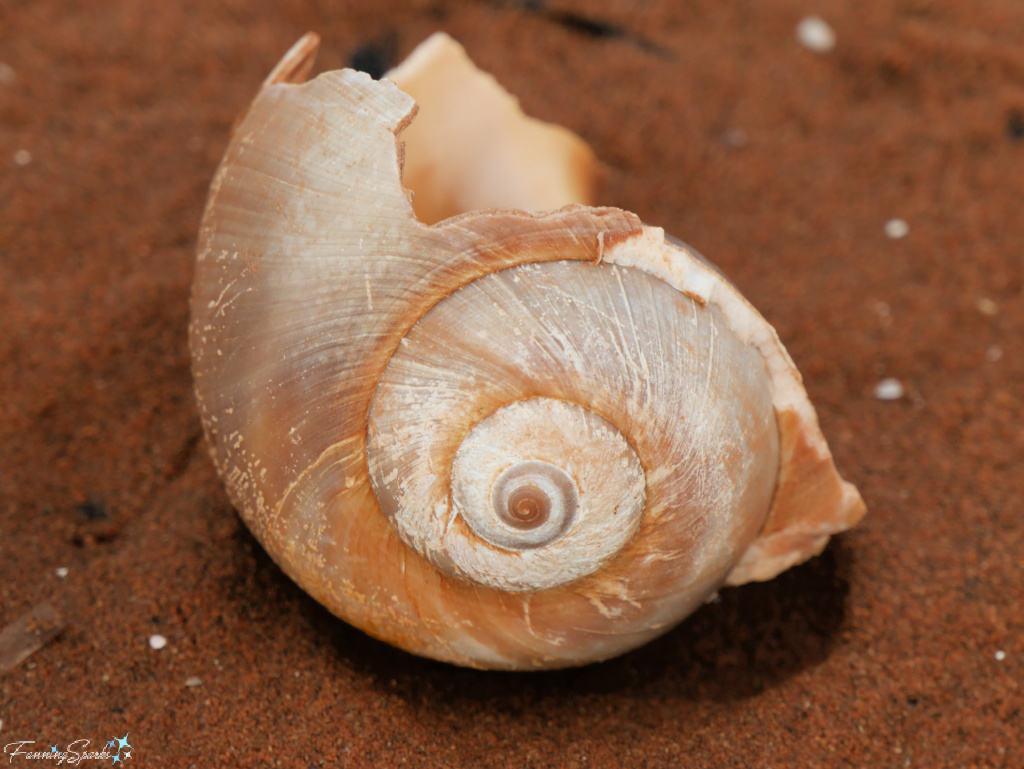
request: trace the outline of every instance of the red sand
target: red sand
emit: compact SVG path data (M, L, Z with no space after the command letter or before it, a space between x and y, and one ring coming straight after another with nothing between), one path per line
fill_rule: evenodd
M164 3L31 1L0 5L0 103L0 629L45 601L65 614L67 630L0 679L0 744L33 739L39 748L129 734L134 759L147 766L828 767L1024 767L1024 514L1024 300L1024 6L1016 0L791 3L645 2L298 2ZM624 658L578 670L526 675L479 673L414 658L375 641L330 616L284 577L233 514L205 451L191 392L186 329L194 240L209 181L235 118L288 45L310 28L325 38L318 68L394 62L435 29L448 30L535 115L569 126L589 141L608 167L606 200L667 228L716 261L776 327L801 370L842 473L860 487L870 510L866 520L813 561L769 583L731 589L666 637ZM838 33L835 51L818 56L795 42L794 25L811 11L823 15ZM888 375L905 383L904 400L879 402L871 388ZM888 239L883 224L896 216L909 222L907 238ZM169 640L159 652L146 642L156 632Z

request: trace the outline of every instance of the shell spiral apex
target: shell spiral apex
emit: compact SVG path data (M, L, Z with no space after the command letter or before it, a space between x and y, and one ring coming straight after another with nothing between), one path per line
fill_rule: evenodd
M589 207L596 165L590 149L568 131L525 117L515 101L444 35L434 35L380 82L348 69L305 81L319 41L308 34L277 65L238 126L211 186L199 238L190 335L197 402L214 462L238 513L285 572L333 613L373 635L417 654L468 666L504 669L557 668L601 660L639 646L677 624L722 585L765 579L820 552L830 535L854 525L865 512L857 491L839 477L798 374L770 325L697 253L619 209Z

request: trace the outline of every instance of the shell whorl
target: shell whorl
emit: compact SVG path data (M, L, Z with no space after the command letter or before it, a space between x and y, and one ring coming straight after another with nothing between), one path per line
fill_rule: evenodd
M676 562L680 585L699 591L720 580L764 522L778 469L777 436L768 375L758 352L739 341L719 316L656 278L636 269L569 261L520 265L479 278L438 303L404 337L378 387L370 417L369 462L378 498L406 542L444 571L494 587L518 590L552 588L601 570L632 540L644 516L648 528L666 527L675 531L654 549L648 540L641 547L648 562ZM579 492L579 511L565 535L534 549L504 548L479 536L469 520L496 518L490 493L502 469L527 461L542 461L559 468ZM472 517L460 515L448 499L468 484L452 481L453 458L455 468L481 464L467 472L478 487ZM721 546L717 559L689 558L712 542ZM501 427L482 432L488 422L501 419ZM503 415L509 404L519 404L516 415Z
M374 635L414 652L460 664L497 668L559 667L608 658L657 636L696 608L721 582L765 578L821 549L828 537L864 514L857 492L839 479L797 375L773 331L718 273L623 210L570 206L544 215L492 211L454 217L429 227L417 222L401 183L401 132L414 115L413 101L390 83L345 70L325 74L301 86L270 80L240 124L212 184L200 234L190 333L197 401L215 463L235 507L275 560L308 592L341 617Z
M643 471L635 452L614 426L590 410L569 402L544 397L511 402L471 427L452 458L446 456L433 474L431 449L437 450L439 441L421 451L428 442L414 435L407 451L396 451L395 435L409 433L408 422L386 439L378 441L380 421L371 416L370 465L378 500L404 540L443 571L485 586L506 590L539 590L565 584L600 569L633 537L644 509L645 489ZM453 427L449 423L436 426L435 435ZM425 472L427 482L415 482Z

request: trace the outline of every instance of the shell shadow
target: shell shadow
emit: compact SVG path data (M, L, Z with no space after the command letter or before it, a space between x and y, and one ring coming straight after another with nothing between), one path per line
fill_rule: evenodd
M399 695L413 707L434 708L440 700L452 709L486 707L513 713L548 699L563 700L571 696L622 693L634 698L681 697L688 700L725 702L751 697L826 659L844 624L853 552L839 535L820 556L771 580L724 590L714 602L706 605L669 633L635 651L609 661L578 668L548 672L514 673L469 670L417 657L377 641L334 617L293 585L300 613L321 642L334 646L339 663L368 678L391 696ZM267 567L277 569L264 554Z

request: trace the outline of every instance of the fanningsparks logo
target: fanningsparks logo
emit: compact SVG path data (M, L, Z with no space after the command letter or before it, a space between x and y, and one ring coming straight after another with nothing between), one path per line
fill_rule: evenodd
M13 763L16 757L26 760L50 761L57 765L77 765L84 761L91 760L109 761L113 764L121 763L132 758L132 747L129 743L127 734L122 738L113 738L105 743L101 750L90 750L91 740L82 738L69 743L62 749L60 745L55 743L47 748L45 744L41 745L31 740L8 742L4 747L4 754L10 757L8 763Z

